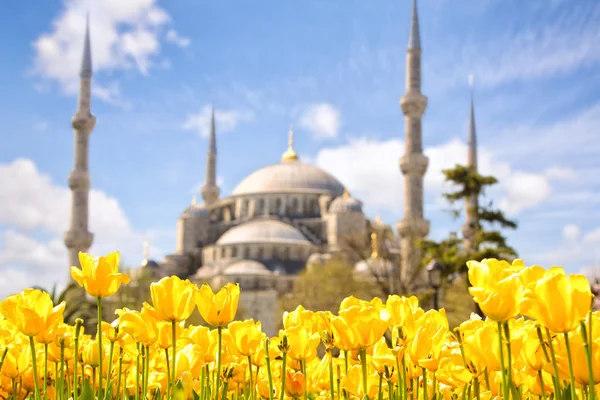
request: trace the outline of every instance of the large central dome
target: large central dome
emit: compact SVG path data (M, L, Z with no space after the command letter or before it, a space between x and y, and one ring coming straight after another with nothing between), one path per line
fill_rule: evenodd
M312 165L303 163L297 160L287 160L277 164L271 165L256 171L241 181L233 191L232 195L240 195L264 193L287 192L314 192L328 193L334 196L339 196L343 194L344 190L344 186L334 177L319 168Z

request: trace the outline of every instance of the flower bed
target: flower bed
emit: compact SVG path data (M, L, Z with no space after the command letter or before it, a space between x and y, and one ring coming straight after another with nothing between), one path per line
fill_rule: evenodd
M215 294L207 284L200 287L172 276L150 285L152 304L144 303L140 311L120 309L114 322L99 321L98 334L93 337L82 332L83 320L71 326L63 322L65 302L55 306L47 293L29 288L0 302L0 334L0 394L1 398L61 399L159 399L166 398L210 400L236 399L267 400L331 398L336 399L491 399L595 399L594 383L600 381L600 314L591 311L592 296L588 280L583 275L567 275L562 268L526 267L520 259L510 263L492 259L468 262L471 294L487 317L485 321L474 315L453 331L449 329L445 310L421 310L415 297L390 296L385 302L377 298L367 302L350 296L341 302L338 313L305 310L302 306L283 315L283 328L277 337L267 338L259 321L234 321L241 289L229 283ZM96 257L81 253L81 269L72 267L72 278L97 300L99 317L102 313L102 299L114 295L130 278L117 271L119 253ZM211 327L185 325L195 307ZM325 349L322 358L317 357L319 345Z

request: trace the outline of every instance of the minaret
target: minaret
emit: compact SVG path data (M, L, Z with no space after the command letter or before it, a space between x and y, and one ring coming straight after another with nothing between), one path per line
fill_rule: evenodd
M205 184L201 189L201 194L204 200L205 205L210 205L216 202L219 198L220 190L216 183L216 158L217 154L216 143L215 120L214 109L212 109L211 118L211 124L207 157L206 174Z
M90 106L91 102L91 90L92 68L89 25L89 15L87 20L82 63L80 73L80 87L77 111L71 120L75 138L74 151L74 168L68 178L68 184L72 194L72 203L70 225L69 229L64 236L64 241L69 253L69 266L79 266L78 252L88 252L93 240L93 234L88 231L89 208L88 201L90 185L90 176L88 168L88 152L89 136L95 126L96 120L95 116L91 114Z
M422 117L427 105L427 98L421 94L421 50L417 6L417 1L413 0L411 27L407 52L406 75L406 94L400 98L400 103L405 119L405 153L400 160L400 168L404 177L404 217L397 224L401 242L401 281L407 283L407 277L411 276L420 267L421 257L417 242L429 233L429 222L423 218L424 201L423 197L423 178L428 166L428 158L423 154L422 137Z
M478 217L478 196L474 195L465 201L466 221L462 228L465 249L471 251L475 250L474 234L479 224ZM475 172L477 172L477 147L476 130L474 110L474 100L472 84L472 76L470 77L471 93L471 97L470 114L468 136L467 159L467 168L471 169Z

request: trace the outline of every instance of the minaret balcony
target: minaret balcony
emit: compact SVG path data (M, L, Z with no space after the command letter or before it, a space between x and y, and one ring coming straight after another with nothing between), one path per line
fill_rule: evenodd
M90 186L90 175L88 171L84 171L75 169L69 174L68 181L69 188L74 191L85 191L89 190Z
M400 105L402 109L404 115L408 117L418 118L422 117L424 113L428 103L427 97L418 92L414 91L410 91L400 98Z
M403 174L406 175L424 176L428 166L428 157L420 153L412 153L405 155L400 158L400 168Z
M64 233L64 240L65 246L69 249L82 249L86 250L90 248L92 244L93 240L93 234L89 232L83 232L70 230Z
M397 231L401 238L424 238L429 233L430 227L430 222L424 219L417 217L405 217L397 223Z
M73 116L72 121L72 126L74 130L87 133L89 134L95 126L96 122L96 118L93 114L89 113L86 115L82 115L81 116L79 112Z

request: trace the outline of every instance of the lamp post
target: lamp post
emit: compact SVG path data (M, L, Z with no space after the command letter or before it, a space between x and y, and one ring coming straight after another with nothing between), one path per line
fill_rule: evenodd
M441 285L442 281L442 275L446 268L435 259L428 264L427 269L428 277L430 286L434 289L433 300L433 308L438 311L439 308L439 289Z

